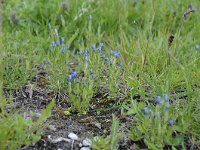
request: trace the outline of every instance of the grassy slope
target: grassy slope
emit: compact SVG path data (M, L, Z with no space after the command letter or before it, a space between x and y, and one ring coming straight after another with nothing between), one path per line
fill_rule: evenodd
M200 82L200 49L195 51L195 45L200 43L200 36L198 31L200 15L199 10L200 2L187 0L181 1L170 0L166 1L158 0L141 1L125 0L101 0L97 1L93 0L86 0L50 1L45 0L44 2L27 0L23 2L20 0L11 0L4 3L3 14L4 19L3 26L3 37L4 49L2 52L4 60L3 65L12 68L7 70L3 80L4 88L13 89L17 89L22 85L26 84L28 80L36 74L36 65L40 65L41 63L50 59L47 52L53 39L49 34L48 23L51 23L52 29L57 28L60 36L64 36L72 50L83 50L95 43L103 42L105 46L105 50L116 49L121 53L120 58L126 73L124 74L123 79L127 84L130 91L127 95L140 95L142 100L146 102L150 99L154 99L155 96L168 92L172 99L178 103L182 97L186 97L187 102L181 105L188 110L188 117L193 117L194 124L189 125L192 129L186 133L192 134L196 137L200 137L199 128L197 124L200 118L199 103L198 104L200 92L199 88ZM184 22L182 17L189 4L195 7L196 12L190 14ZM175 37L170 49L168 46L168 38L172 33ZM64 76L56 76L51 77L56 80L62 81ZM90 24L89 17L90 13L92 16L92 23ZM171 55L169 65L168 61L169 51ZM58 91L62 91L63 86L61 84ZM62 69L66 64L59 63ZM57 88L52 81L51 86ZM51 72L57 72L56 67Z

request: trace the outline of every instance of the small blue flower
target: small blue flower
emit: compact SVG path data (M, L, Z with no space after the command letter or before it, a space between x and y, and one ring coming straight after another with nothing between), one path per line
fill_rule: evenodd
M92 46L92 51L95 52L96 46L94 43Z
M61 37L61 43L64 44L64 37Z
M119 54L115 49L114 54L114 58L118 58L119 56Z
M98 53L101 53L102 49L102 47L99 47L98 49Z
M85 63L89 62L88 61L88 56L86 54L84 58Z
M93 75L93 71L94 70L90 69L90 75Z
M71 76L73 75L68 75L68 81L71 82L72 82L73 77Z
M159 105L160 105L161 100L161 96L157 96L156 99L156 104Z
M52 42L51 44L53 49L55 46L55 42Z
M169 124L170 126L174 125L175 121L171 119L170 121L169 119Z
M90 13L89 17L89 20L92 21L92 15Z
M197 43L195 46L195 50L199 50L199 45Z
M103 43L99 43L101 44L98 46L103 47Z
M59 41L56 41L56 46L59 46Z
M89 55L90 51L89 48L87 48L85 54L88 55Z
M80 51L79 54L82 55L83 53L84 52Z
M96 47L96 45L94 43L92 46L92 49L95 49Z
M73 80L74 79L75 79L77 75L78 74L74 71L74 73L73 71L71 75Z
M103 43L100 43L98 48L98 52L101 53L103 45Z
M147 106L145 106L144 109L144 115L147 116L149 111Z
M62 54L64 54L65 50L64 46L62 49Z

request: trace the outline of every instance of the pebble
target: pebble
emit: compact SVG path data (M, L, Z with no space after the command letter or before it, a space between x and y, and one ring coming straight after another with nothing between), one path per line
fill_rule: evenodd
M55 125L49 125L48 127L50 130L55 132L56 130L56 129Z
M88 147L83 147L79 150L92 150Z
M73 140L78 140L78 136L77 135L73 133L69 133L68 137Z
M83 146L91 146L91 140L87 138L82 141Z

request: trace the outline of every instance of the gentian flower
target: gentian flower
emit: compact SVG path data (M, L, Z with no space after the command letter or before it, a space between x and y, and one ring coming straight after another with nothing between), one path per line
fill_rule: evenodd
M101 53L103 45L103 43L100 43L99 45L98 52Z
M64 46L62 49L62 54L64 54L65 50Z
M75 72L76 71L72 72L71 76L72 74L72 79L75 79L77 75L77 73Z
M93 73L93 70L91 68L90 70L90 75L94 74Z
M90 51L88 47L86 50L86 56L87 54L88 56Z
M56 46L59 46L59 41L56 41Z
M55 42L52 42L51 44L53 49L55 46Z
M73 75L68 75L68 78L69 82L72 82L73 77L71 76Z
M92 15L90 13L89 17L89 20L92 21Z
M84 60L87 64L88 60L88 58L87 54L84 58Z
M169 119L169 124L170 126L174 125L175 121L171 119L170 121Z
M92 46L92 51L95 52L96 45L94 43Z
M115 49L114 54L114 58L118 58L119 56L119 54Z
M157 96L156 99L156 104L159 105L160 105L161 100L161 96Z
M197 43L195 46L195 50L198 50L199 49L199 45Z
M94 43L92 46L92 49L95 49L96 47L96 45Z
M64 44L64 37L61 37L61 43Z

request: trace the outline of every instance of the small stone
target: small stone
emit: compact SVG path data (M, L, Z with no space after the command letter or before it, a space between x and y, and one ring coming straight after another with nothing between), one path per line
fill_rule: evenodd
M82 143L79 143L79 147L82 147L83 146Z
M52 131L56 131L56 129L54 125L49 125L48 128Z
M90 148L88 147L83 147L79 150L90 150Z
M82 141L83 146L91 146L91 140L87 138Z
M71 139L74 140L78 140L78 136L76 134L72 133L71 133L67 136Z
M101 128L101 123L95 123L95 126L99 128L100 130Z

